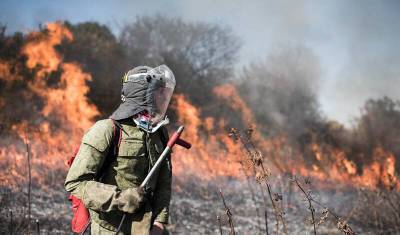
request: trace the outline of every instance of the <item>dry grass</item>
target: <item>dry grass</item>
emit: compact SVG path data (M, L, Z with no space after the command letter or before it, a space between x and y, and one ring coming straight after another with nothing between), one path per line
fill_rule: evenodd
M256 147L251 138L252 130L251 128L246 130L242 133L233 127L229 134L236 142L240 143L244 150L245 158L251 162L255 180L261 185L265 186L274 214L276 222L275 227L275 234L283 233L288 235L288 231L284 215L285 215L283 201L284 194L274 193L270 182L271 172L266 166L263 155ZM343 219L335 213L312 196L311 190L307 190L298 177L294 177L289 180L295 184L303 195L308 206L307 207L311 216L309 221L313 229L313 234L317 235L317 227L324 223L328 218L330 214L334 218L338 230L344 234L349 235L353 235L355 234L348 223L348 219ZM323 208L321 216L317 222L316 211L313 204L315 204ZM267 211L265 213L266 233L269 235ZM303 182L307 185L312 183L307 179ZM250 187L250 191L254 198L254 190ZM263 206L268 206L265 201ZM245 168L243 172L247 172ZM247 173L245 178L248 178ZM256 214L259 214L258 210Z
M230 134L243 148L244 158L242 167L247 179L247 186L250 192L249 197L254 205L257 217L254 218L257 230L251 233L268 234L289 234L289 227L300 226L286 219L290 212L290 197L303 199L302 209L306 212L295 216L301 216L305 218L303 227L309 227L312 234L325 234L321 228L323 226L331 226L338 232L348 235L355 234L350 224L355 225L375 234L390 234L400 230L400 194L391 185L374 190L364 189L358 191L358 200L354 201L355 207L345 216L336 213L334 209L330 208L319 201L314 195L311 185L311 181L307 178L293 177L281 180L285 181L284 186L291 190L282 192L270 181L274 178L264 161L264 158L251 139L251 130L246 130L243 134L233 129ZM29 197L33 198L32 204L38 206L37 197L44 197L33 181L32 195L29 196L28 190L15 191L4 188L0 192L0 234L37 234L38 232L56 234L69 234L68 218L62 218L33 212L29 220ZM217 215L216 231L220 234L227 231L231 234L236 234L243 230L236 231L234 224L235 218L240 215L235 213L237 205L229 201L220 191L220 196L222 200L226 216ZM50 197L40 200L48 204L47 208L39 208L39 210L52 210L57 214L57 203L66 204L63 193L55 197ZM19 184L23 188L27 187L29 178L24 182ZM209 187L207 192L201 193L208 197L212 194ZM261 208L271 208L271 210L264 209L264 221L261 215ZM253 186L251 181L257 181L259 188ZM274 225L268 223L272 215L274 219ZM250 168L246 167L245 160L251 163ZM261 202L257 195L262 195ZM264 222L265 229L261 227ZM339 198L331 199L340 201ZM56 200L64 200L60 202Z

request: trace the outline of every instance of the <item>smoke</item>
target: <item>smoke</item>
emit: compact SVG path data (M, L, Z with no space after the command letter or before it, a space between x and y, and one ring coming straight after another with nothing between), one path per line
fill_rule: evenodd
M307 1L293 3L284 1L277 3L270 1L247 4L238 1L215 2L207 1L201 3L190 2L173 2L169 5L150 3L143 4L127 3L110 8L111 15L118 12L127 19L143 14L163 13L184 18L175 28L161 17L154 32L166 32L159 35L159 39L180 39L157 44L158 40L154 42L146 39L137 40L133 35L146 35L153 32L146 28L131 35L125 33L132 44L124 44L125 40L109 40L117 44L123 44L124 52L128 52L128 45L134 45L134 49L131 58L136 59L135 63L144 63L142 55L151 55L155 61L162 61L171 66L181 80L177 84L187 84L180 91L188 96L181 99L196 108L201 106L205 114L223 113L224 107L215 105L217 100L206 93L212 89L201 89L211 82L194 82L193 76L196 66L190 66L191 59L179 51L189 52L196 48L182 42L194 35L204 36L202 32L182 30L181 25L193 20L199 20L219 25L230 25L243 41L242 60L236 68L246 65L239 77L238 86L225 86L219 89L213 89L213 93L221 93L219 97L228 104L238 106L232 111L242 111L247 120L254 118L258 128L262 129L262 134L271 133L274 138L284 133L297 140L307 142L304 146L313 142L312 129L316 124L318 130L323 129L318 125L322 118L319 105L321 100L323 110L328 112L329 117L341 120L350 115L356 115L364 100L373 96L396 94L396 86L392 86L397 80L399 58L393 37L396 33L394 23L397 18L392 10L372 5L367 7L355 3L350 5L343 2L311 4ZM206 72L204 77L223 78L225 82L232 75L235 53L230 53L232 60L220 59L215 61L226 63L221 73L210 76ZM237 116L230 113L229 118L218 120L205 115L210 127L217 123L223 129L233 125L229 121ZM221 43L217 43L215 47L210 47L211 43L207 41L199 51L213 53L222 49ZM206 66L209 53L195 53L194 59L200 58ZM248 102L252 116L244 112L241 104ZM319 159L312 154L308 154L307 160L314 162ZM224 45L234 45L230 40L219 40ZM160 45L161 50L150 50L153 45ZM238 87L240 98L231 99L236 92ZM86 58L90 59L93 51L89 50ZM214 66L218 63L212 63L211 71L217 71ZM76 50L77 54L82 57L82 50ZM213 83L206 88L214 87L217 83ZM229 91L226 95L218 91ZM113 64L108 61L102 61L101 63ZM135 24L141 23L138 17ZM66 8L64 12L68 13L70 9ZM242 98L247 102L238 102ZM254 62L247 66L249 60ZM163 60L155 60L161 56ZM173 7L180 10L172 11Z
M232 1L215 1L211 0L199 1L148 1L144 2L120 1L116 4L108 1L100 1L95 5L88 1L72 1L61 3L53 3L49 1L21 4L10 2L2 2L0 8L0 21L9 26L8 32L34 27L40 22L54 20L54 15L74 23L91 20L110 25L114 33L119 34L123 23L135 21L138 16L159 14L181 18L186 21L202 21L231 27L244 41L239 66L262 60L274 51L277 45L303 45L309 48L320 60L322 82L317 96L328 117L348 124L349 118L359 115L358 110L368 98L377 98L385 95L395 99L400 99L398 89L394 86L399 80L400 53L397 44L400 32L397 24L399 20L399 3L395 1L378 2L374 1L270 1L255 0L250 3L236 0Z
M309 129L311 124L318 122L320 118L316 96L320 82L320 69L319 60L311 50L305 47L283 48L277 51L266 58L264 62L251 65L245 68L239 86L242 94L251 107L257 118L258 122L266 124L267 132L273 131L288 133L297 137L303 134Z
M342 68L338 72L334 80L329 82L330 89L325 89L328 93L326 97L331 100L324 102L332 104L331 111L336 110L338 112L331 117L344 120L354 116L355 108L360 107L369 98L380 98L384 96L388 96L394 99L400 99L398 86L394 85L400 83L400 49L397 45L400 35L398 24L400 17L398 13L399 7L398 2L392 1L384 2L387 4L380 4L374 1L361 3L353 2L346 6L337 7L336 11L334 15L337 20L336 31L343 39L344 48L347 52L347 57Z

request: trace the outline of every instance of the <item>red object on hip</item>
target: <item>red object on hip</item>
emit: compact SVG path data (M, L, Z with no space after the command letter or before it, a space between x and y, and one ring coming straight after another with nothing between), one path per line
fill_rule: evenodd
M71 221L71 228L74 233L78 233L79 234L83 233L86 229L90 222L90 215L88 209L87 209L82 201L73 195L69 195L68 199L71 203L73 217ZM71 166L79 150L79 146L75 151L73 157L68 161L68 165Z
M71 194L68 198L72 205L71 204L73 216L71 223L71 228L74 233L83 234L81 233L85 232L90 223L90 214L88 209L84 205L83 201ZM114 147L114 155L118 152L119 145L122 138L122 133L119 126L117 122L113 120L113 130L114 128L113 137L114 142L112 146ZM73 163L75 158L79 151L79 146L74 152L73 156L69 159L67 163L70 168ZM104 171L103 166L101 170L100 168L100 173ZM104 163L105 167L108 164ZM114 158L110 160L116 160ZM110 158L108 156L108 161Z
M72 195L71 196L70 194L69 199L71 201L72 207L73 217L71 223L71 227L73 232L75 233L79 233L79 234L85 231L90 222L90 215L88 210L85 206L83 202L79 199Z

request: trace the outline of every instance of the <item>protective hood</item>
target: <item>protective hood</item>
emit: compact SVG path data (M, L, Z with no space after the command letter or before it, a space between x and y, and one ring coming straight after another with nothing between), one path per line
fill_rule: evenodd
M139 115L146 118L150 125L155 125L163 119L164 117L174 90L176 82L174 75L170 69L165 64L152 69L152 68L144 66L139 66L129 71L123 78L123 85L121 98L122 102L115 112L109 117L115 120L120 120Z

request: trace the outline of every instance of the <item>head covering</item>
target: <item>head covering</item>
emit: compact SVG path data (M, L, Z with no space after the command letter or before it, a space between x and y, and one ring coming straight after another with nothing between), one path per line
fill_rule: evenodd
M171 70L166 65L162 65L156 68L152 68L147 66L139 66L134 68L126 73L123 78L123 84L121 98L122 102L110 117L115 120L120 120L128 118L144 112L151 116L153 123L160 121L164 116L175 86L175 79Z

